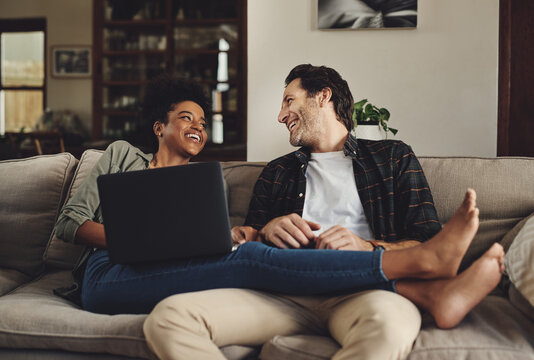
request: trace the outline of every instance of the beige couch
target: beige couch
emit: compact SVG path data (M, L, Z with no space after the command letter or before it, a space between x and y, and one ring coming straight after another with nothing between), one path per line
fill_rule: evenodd
M145 315L100 315L87 312L52 293L52 289L70 284L70 271L80 252L80 247L63 243L53 236L52 230L61 206L75 191L100 155L101 151L89 150L83 154L80 161L67 153L0 162L0 359L99 359L154 358L143 340L142 325ZM497 240L508 248L524 219L534 212L534 158L420 158L431 188L441 220L445 222L452 214L467 187L477 189L481 218L480 230L464 260L465 267ZM410 359L534 359L534 321L525 314L531 310L514 287L503 282L499 289L489 296L467 316L456 329L445 331L437 329L430 318L425 316L421 333L414 345ZM262 352L261 358L278 359L328 359L338 346L331 338L306 336L275 337L260 349L236 346L224 348L225 354L232 359L255 358ZM229 203L232 225L241 224L245 217L253 185L264 164L259 163L232 162L223 164L225 177L229 186Z

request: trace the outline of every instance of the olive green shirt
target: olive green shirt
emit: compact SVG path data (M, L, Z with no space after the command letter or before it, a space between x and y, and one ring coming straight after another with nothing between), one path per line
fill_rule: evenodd
M59 217L55 228L57 237L67 242L74 243L76 232L81 225L88 220L103 223L100 201L97 185L97 177L104 174L116 173L147 169L154 154L146 154L137 148L124 141L116 141L109 146L80 186L73 196L64 207Z

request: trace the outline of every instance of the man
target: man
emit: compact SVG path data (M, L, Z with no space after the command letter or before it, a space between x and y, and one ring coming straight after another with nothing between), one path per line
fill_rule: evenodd
M288 296L241 289L224 289L172 296L161 302L146 321L144 328L149 346L162 358L223 358L217 347L231 344L260 345L276 335L301 334L330 334L343 347L334 355L334 359L396 359L406 357L418 333L421 319L415 303L431 313L440 327L447 328L455 326L499 281L503 262L502 248L495 246L465 272L454 278L461 259L478 228L478 210L475 205L475 192L468 191L461 207L441 232L431 194L417 159L409 147L398 141L368 141L356 139L350 135L353 98L346 83L333 68L298 65L288 75L278 121L288 128L291 144L303 148L268 163L257 181L245 225L233 229L234 242L258 240L282 248L308 248L342 250L377 251L381 253L381 270L387 279L399 279L393 286L398 294L381 290L354 289L355 293L336 296ZM431 248L436 250L430 258L419 251ZM437 275L436 269L442 265L451 270ZM416 272L410 262L415 258L420 260ZM452 278L445 280L402 280L415 277L421 279Z

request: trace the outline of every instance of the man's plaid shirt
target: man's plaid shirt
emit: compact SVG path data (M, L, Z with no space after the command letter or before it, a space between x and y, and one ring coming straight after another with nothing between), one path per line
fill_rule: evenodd
M368 221L376 239L391 242L410 239L424 241L435 235L441 228L430 189L419 162L410 147L402 142L393 140L373 141L359 139L349 136L343 147L344 154L353 158L353 169L359 195ZM308 149L303 148L272 161L263 170L255 186L245 225L260 229L273 218L293 213L302 215L306 193L306 168L310 155Z

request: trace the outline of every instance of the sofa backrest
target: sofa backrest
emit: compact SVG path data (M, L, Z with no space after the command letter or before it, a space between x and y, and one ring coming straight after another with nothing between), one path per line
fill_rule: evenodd
M534 158L505 157L493 158L458 157L419 157L420 161L432 192L440 220L443 224L451 217L463 198L465 191L469 186L477 191L477 205L480 210L480 228L464 259L461 268L465 267L487 250L495 242L499 242L507 232L511 230L519 221L534 212Z
M462 267L466 266L483 253L494 242L498 241L523 218L534 212L534 158L484 158L464 157L460 158L444 157L420 157L419 159L429 183L440 219L443 224L450 218L460 203L467 188L472 186L477 192L477 201L481 216L480 229L465 258ZM228 198L231 226L243 224L246 216L254 185L265 163L239 162L222 162L224 176L229 188ZM46 257L48 264L65 268L73 267L82 247L65 243L54 237L47 250ZM80 184L101 155L103 151L89 150L83 154L68 194L69 198Z
M44 268L43 255L44 251L50 239L53 228L66 196L67 190L73 176L77 161L70 153L60 153L62 154L40 156L23 159L0 161L0 267L16 270L31 276L37 275Z
M267 163L259 162L226 162L222 164L224 177L228 185L229 190L228 195L229 213L231 226L243 225L247 214L250 201L255 183L264 167Z

